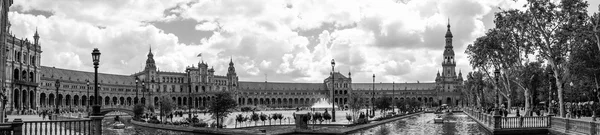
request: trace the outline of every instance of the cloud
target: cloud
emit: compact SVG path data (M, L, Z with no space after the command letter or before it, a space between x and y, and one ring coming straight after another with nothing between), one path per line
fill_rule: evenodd
M140 71L143 67L149 47L152 47L158 67L161 71L172 71L183 72L185 67L196 65L203 61L216 69L216 74L225 74L230 58L233 58L240 79L246 81L264 81L266 77L270 81L321 82L326 78L331 70L331 58L336 60L335 70L343 73L352 72L354 82L370 82L370 75L376 74L381 82L396 82L433 81L437 70L441 68L441 60L448 17L454 37L454 44L458 67L466 73L470 70L463 48L492 26L493 12L498 11L496 7L507 8L518 7L520 1L498 0L485 1L471 0L432 0L412 1L404 3L386 0L365 1L361 0L320 0L316 1L296 0L277 1L267 0L201 0L195 1L185 0L163 1L155 0L139 1L119 0L99 1L33 0L31 1L16 1L13 10L9 15L12 26L11 31L18 37L31 37L37 28L40 34L43 52L42 65L79 70L91 71L90 51L94 48L98 48L102 51L101 72L121 74L130 74ZM194 57L199 53L203 53L203 58Z

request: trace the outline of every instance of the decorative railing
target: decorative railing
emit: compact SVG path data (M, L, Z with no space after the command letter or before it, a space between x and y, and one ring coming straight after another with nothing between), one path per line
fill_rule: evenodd
M88 134L101 134L101 121L103 118L103 116L93 116L89 119L82 119L64 120L42 121L27 121L25 122L20 119L16 119L11 122L4 123L0 123L0 134L3 135L59 135Z
M92 119L75 119L73 120L65 120L43 121L27 121L23 123L22 128L22 135L48 135L59 134L63 135L80 134L93 134L92 130L94 126Z
M496 119L493 115L480 112L481 111L471 109L469 108L465 108L464 111L465 112L473 118L480 122L481 123L485 126L490 128L491 129L511 129L534 128L546 128L550 127L550 123L549 116L538 116L516 117L503 117L497 116Z
M552 129L555 131L566 133L576 133L585 134L596 135L600 135L600 123L578 120L556 117L552 117L550 127Z
M502 117L501 120L501 127L502 129L521 128L547 128L549 125L548 117L546 116L530 116L526 117Z

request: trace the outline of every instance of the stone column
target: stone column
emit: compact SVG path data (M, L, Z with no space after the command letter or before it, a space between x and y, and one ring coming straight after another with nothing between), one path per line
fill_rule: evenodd
M93 134L96 135L102 135L102 119L105 117L103 116L90 116L91 122L93 125L92 130L93 128Z

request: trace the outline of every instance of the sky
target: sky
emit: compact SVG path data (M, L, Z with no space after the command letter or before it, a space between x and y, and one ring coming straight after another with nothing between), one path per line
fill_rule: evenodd
M472 43L489 29L494 27L494 13L504 9L521 8L525 1L503 0L289 0L30 0L15 0L9 11L10 30L15 36L32 41L34 33L38 31L43 52L40 65L84 71L93 71L91 56L92 48L97 48L102 52L99 72L116 74L129 75L143 70L148 52L151 48L158 68L162 71L181 72L188 66L197 66L199 62L204 61L220 75L226 74L229 61L233 60L240 81L311 82L322 82L331 72L331 58L336 60L335 70L347 75L351 71L353 82L372 82L372 74L376 74L376 82L433 82L438 70L442 69L442 51L444 47L444 38L447 24L451 25L456 62L456 70L461 71L464 77L472 69L464 52L467 45ZM590 0L588 9L589 13L597 12L600 1ZM203 57L196 57L201 53Z

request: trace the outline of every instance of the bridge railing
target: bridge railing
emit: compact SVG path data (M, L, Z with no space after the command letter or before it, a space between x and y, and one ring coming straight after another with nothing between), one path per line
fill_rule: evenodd
M552 117L551 120L551 124L550 128L553 130L560 132L567 133L576 133L585 134L596 135L600 135L600 123L580 120L556 117Z
M25 121L22 126L22 135L56 135L61 134L61 135L84 134L92 134L93 132L92 130L94 126L94 122L90 119L73 119L69 120L64 120L42 121Z
M483 125L488 127L492 129L511 129L534 128L546 128L550 127L551 123L550 118L549 116L537 116L515 117L499 117L495 118L494 116L490 114L484 113L480 111L469 108L464 108L464 112L468 113L468 114L482 123Z
M16 119L11 122L4 123L0 123L0 134L3 135L64 135L87 134L101 134L101 121L103 118L103 116L92 116L91 119L77 119L63 120L41 121L23 121L20 119Z

